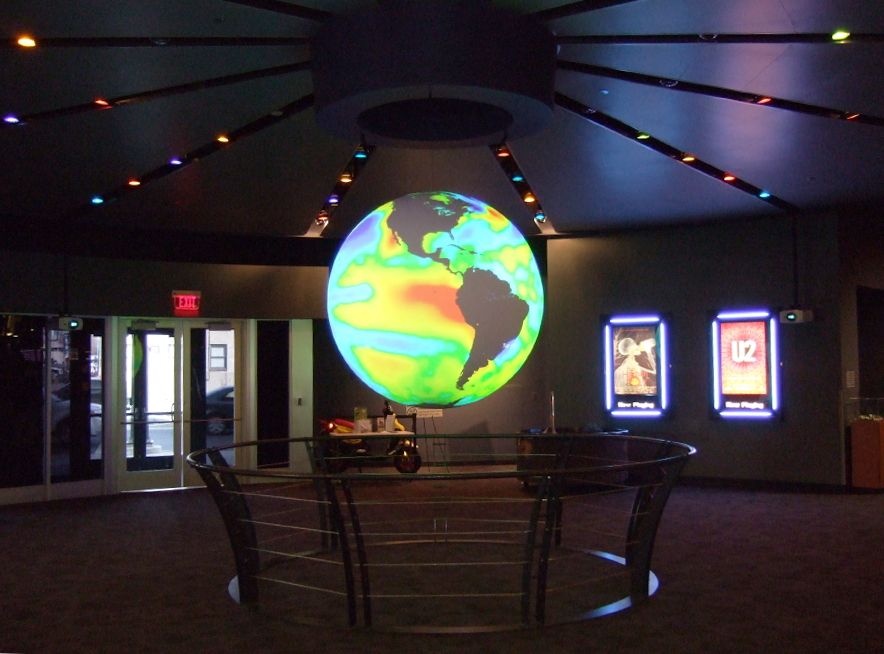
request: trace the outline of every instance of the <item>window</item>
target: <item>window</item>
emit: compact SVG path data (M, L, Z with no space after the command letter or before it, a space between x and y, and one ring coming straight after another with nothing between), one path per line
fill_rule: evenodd
M226 371L228 366L227 363L227 344L209 344L209 370L214 371Z

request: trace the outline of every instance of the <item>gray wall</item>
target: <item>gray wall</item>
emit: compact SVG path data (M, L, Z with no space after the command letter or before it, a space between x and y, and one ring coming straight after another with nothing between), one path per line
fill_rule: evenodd
M548 245L549 303L547 344L549 384L560 400L558 424L602 423L649 433L665 433L698 446L700 452L684 472L691 476L833 484L843 484L843 438L839 415L840 342L837 221L828 217L801 217L799 224L799 303L814 308L818 319L813 323L782 326L782 366L783 412L781 421L723 421L710 413L711 384L709 323L713 311L752 307L783 308L793 305L791 220L784 218L761 219L714 226L697 226L552 241ZM603 413L601 315L649 311L667 314L671 322L672 410L668 417L657 421L607 419Z
M172 315L171 292L175 290L200 290L202 294L202 316L209 318L249 318L282 319L325 317L326 267L300 267L180 263L73 257L70 262L68 277L70 314L89 316L139 316L162 317ZM0 250L0 312L57 314L63 310L63 259L58 255Z

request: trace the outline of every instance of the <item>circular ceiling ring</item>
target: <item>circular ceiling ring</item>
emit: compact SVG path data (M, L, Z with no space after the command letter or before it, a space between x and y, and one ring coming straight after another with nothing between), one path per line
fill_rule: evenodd
M352 14L335 16L324 23L313 38L313 79L317 123L332 134L356 142L363 136L373 143L409 147L447 147L487 145L536 133L548 124L553 114L556 61L556 43L551 31L534 18L494 6L490 1L388 0Z

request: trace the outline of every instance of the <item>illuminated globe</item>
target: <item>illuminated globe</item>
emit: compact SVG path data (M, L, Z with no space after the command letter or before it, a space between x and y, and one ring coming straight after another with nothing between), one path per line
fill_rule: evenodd
M543 286L537 265L527 241L505 216L480 200L450 192L413 193L385 204L368 214L345 239L331 268L328 287L328 313L334 340L345 361L360 379L382 396L407 405L444 407L463 405L482 399L502 387L522 366L536 342L543 315Z

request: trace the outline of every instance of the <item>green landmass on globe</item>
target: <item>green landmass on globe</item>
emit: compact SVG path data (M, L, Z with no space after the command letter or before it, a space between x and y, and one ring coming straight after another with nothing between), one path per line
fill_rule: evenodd
M340 248L329 275L328 312L335 344L354 373L375 391L395 401L414 406L459 406L482 399L502 387L521 367L536 342L543 314L543 283L533 254L521 233L501 214L480 200L450 192L414 193L391 201L372 212L355 227Z

